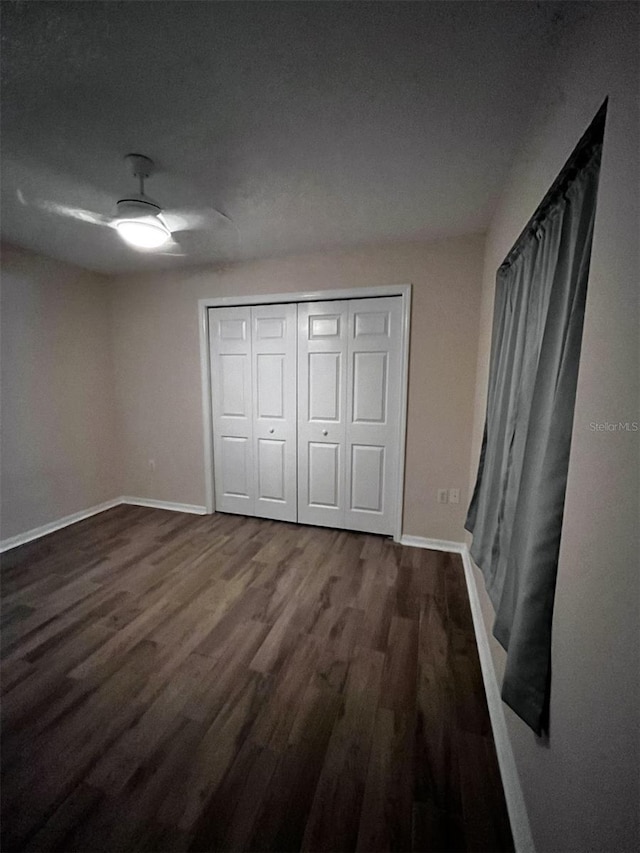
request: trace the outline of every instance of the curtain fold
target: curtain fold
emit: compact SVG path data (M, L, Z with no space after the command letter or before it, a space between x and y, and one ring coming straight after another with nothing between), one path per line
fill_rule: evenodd
M508 653L501 698L539 735L548 725L547 715L550 681L552 616L591 249L606 107L605 103L497 273L486 419L477 479L465 526L474 535L470 553L482 572L496 615L493 633Z

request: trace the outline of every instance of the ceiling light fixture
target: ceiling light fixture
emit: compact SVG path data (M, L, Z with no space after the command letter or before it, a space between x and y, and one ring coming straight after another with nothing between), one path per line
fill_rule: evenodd
M144 193L144 180L153 172L154 164L149 158L136 154L129 154L125 159L132 169L133 175L139 179L139 193L130 197L122 199L117 202L117 212L114 224L121 238L130 245L136 248L149 249L158 248L171 240L171 232L162 220L162 208Z
M156 217L145 217L134 219L119 219L116 223L117 230L122 239L130 245L139 248L157 248L165 244L171 239L171 235Z

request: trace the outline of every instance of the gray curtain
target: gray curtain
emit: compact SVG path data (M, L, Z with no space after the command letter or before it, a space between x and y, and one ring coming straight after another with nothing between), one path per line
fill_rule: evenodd
M473 534L471 555L484 574L487 590L496 611L494 634L508 653L501 698L538 734L548 727L552 616L587 285L606 106L606 102L497 273L486 421L477 480L465 527Z

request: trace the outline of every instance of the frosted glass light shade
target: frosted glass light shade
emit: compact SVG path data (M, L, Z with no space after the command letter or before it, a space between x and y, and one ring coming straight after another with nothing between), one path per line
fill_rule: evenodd
M159 247L168 242L170 238L170 234L159 221L152 217L148 217L144 219L133 219L121 220L116 223L116 227L120 236L129 244L137 248L146 248L150 249Z

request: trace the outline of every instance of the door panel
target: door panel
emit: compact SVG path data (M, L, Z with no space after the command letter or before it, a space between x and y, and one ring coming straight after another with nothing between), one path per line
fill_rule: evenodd
M392 534L395 524L395 488L398 459L401 380L401 297L391 297L318 303L299 306L299 423L299 472L298 519L303 522Z
M351 446L351 499L350 510L381 513L383 509L385 447L355 445Z
M344 450L345 426L348 303L337 301L300 304L298 308L298 516L299 522L344 528Z
M337 444L309 442L308 447L308 465L309 469L308 486L309 490L308 499L308 506L312 507L331 508L339 509L340 484L339 477L341 469L340 460L340 446Z
M252 327L253 375L254 379L253 398L254 455L257 461L254 475L255 515L268 518L295 521L297 517L297 462L296 455L297 427L297 347L297 304L276 304L251 307Z
M244 341L248 340L247 329L247 319L244 317L240 318L230 317L228 318L220 317L218 321L218 337L223 341L231 341L235 340ZM233 312L237 309L228 309L229 311Z
M397 495L395 491L397 468L399 464L401 380L402 297L350 300L348 346L351 368L348 372L348 408L346 422L346 464L345 479L347 494L344 525L351 529L390 534L394 532Z
M266 419L283 419L286 407L284 379L285 373L285 354L259 354L256 357L257 418Z
M221 354L219 360L221 376L221 386L220 415L228 417L250 417L251 411L251 401L246 396L246 391L250 384L250 378L246 375L250 368L250 363L246 355Z
M260 340L275 339L281 340L285 338L286 334L285 327L286 321L281 317L263 317L257 316L255 325L256 335L256 339Z
M317 353L308 353L308 394L309 402L308 421L328 421L339 422L341 413L340 409L342 381L342 356L341 352Z
M285 479L285 452L286 442L259 438L257 442L258 468L258 486L257 497L262 500L284 502L286 498Z
M309 313L308 336L310 340L339 339L343 337L343 325L346 319L342 312L342 308L340 307L340 313L323 313L324 309L320 306L317 313ZM330 303L319 303L319 305L327 305Z
M246 307L209 309L210 346L214 448L214 480L217 510L251 515L254 511L253 475L253 436L250 319L250 309Z
M233 498L251 499L251 489L250 485L251 479L248 462L250 458L250 444L248 438L229 436L221 436L220 442L222 450L221 458L222 476L222 497Z
M386 419L387 375L387 353L383 352L353 352L352 410L354 423L384 423Z
M366 311L361 311L356 308L353 313L354 321L354 339L364 336L389 336L389 312L385 310L381 311L372 310Z

